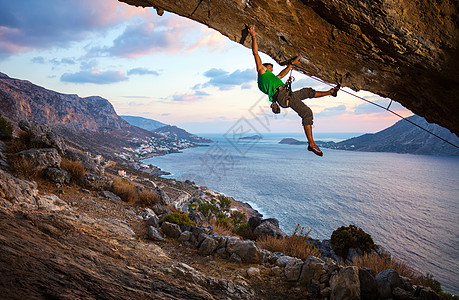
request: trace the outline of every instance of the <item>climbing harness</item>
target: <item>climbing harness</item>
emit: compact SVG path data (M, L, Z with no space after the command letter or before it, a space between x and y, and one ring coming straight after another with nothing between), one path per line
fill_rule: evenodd
M419 128L430 134L447 143L454 147L459 149L459 146L454 144L451 142L441 137L427 129L411 121L390 109L390 105L392 104L392 99L390 102L388 106L386 107L383 106L366 99L355 94L344 90L341 90L344 92L359 99L369 103L385 110L393 114L401 119L406 121ZM327 85L332 86L332 85L320 79L306 74L309 77L317 81ZM340 84L337 85L340 86Z
M289 107L289 104L292 92L291 85L294 80L295 82L295 78L292 75L292 71L291 69L289 77L284 85L280 86L277 88L273 98L273 103L271 104L271 108L273 112L273 113L277 114L280 113L280 108L278 102L277 104L277 99L276 95L278 95L281 91L286 90L288 94L287 96L285 108Z

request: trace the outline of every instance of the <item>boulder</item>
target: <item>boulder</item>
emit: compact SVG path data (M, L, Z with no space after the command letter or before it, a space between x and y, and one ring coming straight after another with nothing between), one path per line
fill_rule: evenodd
M39 209L43 209L49 211L59 211L68 208L68 204L55 195L46 195L42 196L37 196L37 204Z
M255 277L260 276L260 269L254 267L250 267L247 271L248 278L249 277Z
M171 268L173 272L177 277L196 284L206 287L208 286L210 282L210 278L209 278L200 272L193 268L183 263L179 263L178 265L173 265Z
M284 255L286 256L282 256L277 259L276 264L277 266L281 267L285 267L289 261L294 260L295 258L288 256Z
M349 248L347 258L346 256L346 261L348 262L352 262L353 259L359 257L363 255L363 253L361 249L359 248Z
M172 213L172 211L164 206L164 205L157 203L153 205L152 208L154 212L157 216L160 216Z
M284 269L284 273L287 279L287 281L294 282L298 281L299 277L300 277L301 271L303 265L303 261L300 259L295 258L290 260L289 260Z
M36 204L35 197L38 194L37 185L35 182L31 182L17 178L6 172L0 169L0 198L2 198L24 207L29 208L36 208Z
M279 228L279 221L275 218L269 218L267 219L263 219L261 223L262 223L262 224L266 222L270 223L276 227Z
M27 167L33 169L37 171L41 171L49 167L57 168L60 166L61 158L57 150L53 148L48 148L44 149L35 149L25 150L20 152L16 154L16 159L23 160L23 161Z
M243 241L234 247L233 252L240 256L243 262L253 263L257 263L260 262L260 257L259 250L252 241Z
M263 236L269 236L277 238L281 238L286 236L286 234L272 223L273 222L263 222L255 228L254 233L254 234L257 239Z
M236 247L238 245L243 242L240 239L240 238L234 236L230 236L227 238L226 247L226 251L231 255Z
M360 269L359 270L359 277L360 283L361 299L364 300L374 300L378 299L378 290L377 286L376 279L375 280L376 275L374 270L369 268L362 268Z
M160 204L162 204L166 206L174 206L174 203L168 195L158 186L155 189L156 193L157 192L160 197Z
M434 291L429 287L422 287L419 292L419 300L441 300L442 298Z
M250 227L252 230L253 232L256 228L256 227L260 225L262 221L262 218L258 217L251 217L250 219L249 217L248 223Z
M94 190L105 190L110 189L113 183L113 181L110 177L88 173L83 176L81 180L84 187Z
M228 260L229 262L233 262L240 263L242 262L242 258L237 254L236 253L232 253L229 259Z
M101 196L108 199L113 200L111 201L123 202L121 198L112 192L110 191L102 191L98 194Z
M218 244L218 242L209 236L206 236L206 237L201 243L198 249L198 254L205 256L210 255L216 251Z
M44 172L45 176L50 180L56 183L62 184L66 184L70 183L70 176L68 172L67 171L52 167L53 168L46 168Z
M104 172L104 168L102 167L97 159L92 158L89 156L83 153L77 152L70 150L66 150L63 157L67 158L67 159L81 162L83 166L89 173L100 174Z
M66 149L66 145L63 138L53 131L49 126L33 121L22 120L18 122L18 126L28 134L30 138L30 142L33 144L39 144L37 145L53 148L57 150L60 154L64 154Z
M158 241L163 241L164 239L160 232L154 227L152 226L148 226L147 231L147 235L151 240Z
M139 218L143 220L147 220L152 217L157 215L155 213L152 209L148 208L146 208L140 213Z
M178 241L184 242L185 241L189 241L191 239L192 233L189 231L183 231L178 239Z
M387 298L392 298L393 296L392 292L395 288L400 287L398 288L403 288L403 282L399 275L396 271L392 269L388 269L381 272L375 277L377 285L378 292L380 297L384 299Z
M350 299L360 299L360 290L359 271L357 267L353 266L349 266L341 269L337 274L332 276L330 281L331 293L331 299Z
M198 225L201 225L207 222L207 221L204 215L200 212L194 212L190 214L189 213L189 218Z
M179 225L167 222L163 222L161 226L161 229L166 236L173 238L179 238L181 234L180 226Z
M325 262L319 258L313 256L309 256L306 260L303 267L299 280L300 283L305 284L309 284L313 282L321 282L325 280L321 280L321 279L325 273L326 274L325 266Z

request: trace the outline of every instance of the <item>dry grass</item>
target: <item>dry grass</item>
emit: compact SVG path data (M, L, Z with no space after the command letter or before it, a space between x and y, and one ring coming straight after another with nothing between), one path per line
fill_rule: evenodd
M231 226L224 225L216 223L212 225L213 227L213 231L214 231L220 235L225 236L235 236L235 235Z
M63 158L60 165L61 169L66 170L70 175L73 180L78 180L82 178L86 173L86 171L83 165L80 161L71 160L64 158Z
M302 228L298 225L293 235L283 238L276 238L267 236L261 237L257 243L258 246L267 250L274 252L281 252L289 256L296 257L304 260L309 256L321 257L320 253L316 247L308 242L308 235L310 231L304 233L304 228ZM300 232L297 231L300 229Z
M112 191L117 195L125 202L131 203L135 203L138 199L138 191L134 184L129 181L125 179L120 179L114 176L113 180Z
M30 143L30 139L29 135L25 132L24 131L20 131L19 133L19 137L17 138L13 138L7 145L7 152L12 153L17 153L24 150L30 149L31 148L27 145Z
M145 189L139 192L138 193L138 204L142 207L152 207L152 205L153 205L160 202L160 196L156 192L149 190Z
M13 160L13 168L15 172L16 175L25 178L34 178L38 176L39 172L33 167L33 163L24 159L24 158L20 156L16 156Z
M385 256L380 256L373 254L364 254L363 256L355 257L353 258L352 263L346 265L356 266L360 268L364 268L364 267L372 269L378 274L380 272L389 269L394 269L400 275L412 279L413 284L422 284L424 280L424 276L421 275L407 264L396 259L391 257Z

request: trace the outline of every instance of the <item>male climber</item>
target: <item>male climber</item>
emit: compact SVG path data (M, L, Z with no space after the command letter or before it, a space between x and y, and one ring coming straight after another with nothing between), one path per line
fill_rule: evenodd
M258 76L258 86L261 91L269 96L269 101L279 103L279 105L285 108L290 107L302 118L302 122L309 145L308 146L308 150L319 156L323 156L323 153L314 141L312 132L313 116L312 110L301 101L304 99L321 97L331 95L336 96L339 86L338 86L327 91L316 91L311 88L304 88L290 93L289 91L281 80L290 70L293 66L292 65L299 62L300 56L296 57L293 61L276 76L272 73L273 69L273 65L269 63L262 64L258 51L258 47L256 39L256 34L253 26L248 29L248 31L252 37L252 51L255 59Z

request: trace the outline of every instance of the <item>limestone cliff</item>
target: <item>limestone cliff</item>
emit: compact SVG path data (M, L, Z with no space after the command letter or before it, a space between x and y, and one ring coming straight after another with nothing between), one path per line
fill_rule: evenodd
M388 0L384 1L378 0L288 0L284 1L248 0L233 1L229 0L195 0L191 1L169 0L118 0L133 5L155 7L160 15L165 10L197 21L217 30L229 38L247 47L251 47L251 38L247 37L246 24L256 25L260 50L282 64L297 55L305 57L295 68L305 74L315 76L331 83L340 82L344 86L357 90L363 89L397 101L415 113L424 117L429 121L448 128L459 135L459 104L457 95L459 91L458 21L457 0Z

